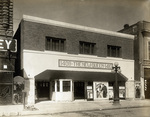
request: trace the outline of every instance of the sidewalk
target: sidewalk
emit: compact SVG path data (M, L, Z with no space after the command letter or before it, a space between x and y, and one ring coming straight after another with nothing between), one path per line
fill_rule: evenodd
M25 110L23 109L23 105L12 105L0 106L0 116L6 116L15 115L13 116L22 115L29 115L46 114L52 114L57 113L70 112L92 110L104 110L113 109L130 108L148 107L150 107L150 100L122 100L120 101L120 105L113 105L113 102L108 100L93 101L79 100L80 101L66 102L61 102L45 101L39 102L34 105L34 107L37 109L33 110Z

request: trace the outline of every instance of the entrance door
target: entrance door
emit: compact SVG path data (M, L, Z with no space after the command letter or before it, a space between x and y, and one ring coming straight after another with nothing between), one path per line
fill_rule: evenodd
M40 98L44 98L49 99L49 82L37 82L37 98L39 99Z
M144 83L145 97L146 99L150 99L150 68L144 68Z
M74 99L85 99L85 91L84 82L74 82Z
M145 97L146 99L150 99L150 79L145 79Z

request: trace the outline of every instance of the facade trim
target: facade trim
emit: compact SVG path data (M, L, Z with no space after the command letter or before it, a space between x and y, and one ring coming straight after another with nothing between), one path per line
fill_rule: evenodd
M23 20L33 22L45 24L57 26L67 28L80 30L85 31L97 33L99 33L112 36L121 37L134 40L134 36L132 35L120 33L112 31L109 31L101 29L95 28L84 26L74 24L68 23L57 21L52 20L48 19L41 18L27 15L23 15Z
M111 57L100 57L96 56L84 55L79 54L75 55L73 54L69 54L62 52L47 51L37 51L24 49L23 52L24 53L29 53L44 54L57 55L61 56L76 57L86 58L99 59L105 59L110 60L123 61L134 62L134 60L128 59L119 58Z

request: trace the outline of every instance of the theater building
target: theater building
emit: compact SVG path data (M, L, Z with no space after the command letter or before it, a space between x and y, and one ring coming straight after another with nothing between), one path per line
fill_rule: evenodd
M96 100L109 99L113 98L113 86L115 79L115 74L112 68L115 62L118 62L120 67L120 72L118 72L119 96L124 99L133 98L135 94L134 85L134 52L133 48L134 36L132 35L109 31L95 28L72 24L45 19L42 18L24 15L22 20L16 33L14 37L18 43L17 48L18 46L17 66L16 73L23 76L26 80L25 86L26 96L26 101L29 105L35 103L35 100L40 100L65 101L73 101L78 99L91 100Z
M136 93L135 97L137 98L146 99L150 99L150 66L150 22L144 21L140 21L130 26L126 24L124 28L118 32L135 35L134 45L135 69L135 89Z

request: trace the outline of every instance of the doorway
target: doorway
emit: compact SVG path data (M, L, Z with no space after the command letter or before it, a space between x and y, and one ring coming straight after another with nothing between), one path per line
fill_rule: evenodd
M149 94L150 90L150 68L144 68L144 87L145 99L150 99L150 92Z
M85 99L85 86L84 82L74 82L74 99Z
M145 91L145 99L150 99L150 79L145 79L145 87L144 85Z
M37 82L36 86L37 90L37 98L40 99L49 99L50 93L49 94L50 90L49 82Z

